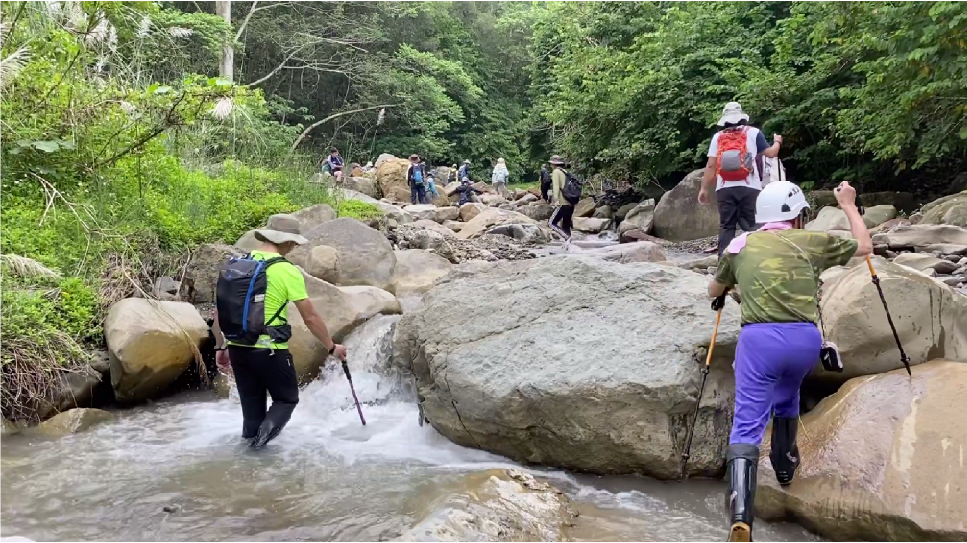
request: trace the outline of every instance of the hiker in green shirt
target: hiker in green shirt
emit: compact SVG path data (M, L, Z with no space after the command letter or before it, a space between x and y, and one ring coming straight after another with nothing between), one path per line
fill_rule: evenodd
M251 446L261 447L277 436L288 421L298 401L298 381L287 342L291 335L291 327L288 323L287 304L292 302L302 317L306 327L337 359L346 360L346 348L333 341L325 323L314 307L308 296L302 271L282 258L297 246L308 241L300 234L300 223L292 217L275 217L274 228L255 230L255 238L263 244L245 259L235 259L224 267L218 282L214 331L217 343L217 361L220 366L231 365L240 397L243 416L243 438L252 439ZM253 315L260 320L259 334L247 332L245 325ZM256 271L251 277L243 275L246 266L251 267L254 262ZM272 396L272 405L266 410L267 394ZM264 287L264 292L254 292L259 286Z

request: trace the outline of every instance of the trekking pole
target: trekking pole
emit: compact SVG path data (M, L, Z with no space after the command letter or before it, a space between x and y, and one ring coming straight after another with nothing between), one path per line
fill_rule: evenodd
M702 369L702 379L698 398L692 420L688 430L685 447L682 457L682 479L686 479L686 471L687 463L690 457L690 451L694 430L699 412L701 399L703 394L710 368L710 364L717 336L718 329L720 322L725 301L727 291L713 302L719 304L714 328L704 367Z
M870 271L873 284L876 286L877 290L885 311L887 319L897 346L900 353L901 361L904 365L907 372L912 378L910 359L903 349L890 313L879 278L874 269L870 256L866 256L866 262Z
M348 365L346 360L342 360L342 367L345 374L349 382L352 395L355 405L357 411L362 424L363 426L367 425L361 409L360 403L355 392L351 375Z

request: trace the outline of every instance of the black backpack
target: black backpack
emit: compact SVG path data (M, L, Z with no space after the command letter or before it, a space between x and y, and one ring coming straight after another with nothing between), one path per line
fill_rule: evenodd
M291 327L286 323L279 326L269 326L278 319L286 303L282 304L266 325L265 316L265 296L267 285L266 271L271 265L286 261L282 256L264 260L255 260L249 254L244 257L233 257L221 267L216 287L216 304L218 315L218 322L222 332L227 340L241 345L255 345L262 334L268 335L276 342L286 342L291 336Z
M566 181L561 190L563 197L567 200L569 204L574 205L580 201L583 189L583 181L569 172L564 170L566 177Z

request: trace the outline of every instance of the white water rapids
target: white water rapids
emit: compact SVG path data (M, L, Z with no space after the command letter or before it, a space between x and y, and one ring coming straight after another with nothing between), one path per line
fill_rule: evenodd
M427 503L459 488L466 473L493 468L519 466L505 458L452 444L429 426L420 427L412 394L386 366L391 351L390 330L399 317L376 317L356 330L347 340L354 382L369 425L361 427L346 380L337 366L328 368L323 377L302 390L300 403L284 432L263 451L252 451L240 440L241 414L236 398L216 400L210 392L185 394L140 407L116 411L117 421L102 424L86 432L57 439L28 435L5 436L2 441L0 535L44 540L390 540L417 522ZM723 486L717 482L663 483L635 477L596 478L534 469L533 474L548 479L570 494L581 513L573 536L588 540L721 540L725 532ZM755 535L761 540L817 540L798 526L759 523Z

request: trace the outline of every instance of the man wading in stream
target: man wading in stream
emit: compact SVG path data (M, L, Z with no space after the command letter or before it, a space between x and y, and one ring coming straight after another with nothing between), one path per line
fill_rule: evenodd
M295 218L275 216L272 229L256 229L254 237L263 244L244 258L233 259L223 267L217 284L215 326L217 361L220 366L231 364L240 398L243 417L243 438L252 440L251 447L262 447L279 434L289 419L298 402L298 384L292 358L287 343L292 334L287 319L287 303L293 302L311 333L334 355L341 360L346 359L346 348L333 342L325 323L315 310L306 290L305 279L299 269L283 258L296 247L308 241L300 234L300 224ZM266 411L267 393L272 396L272 405Z
M852 256L868 256L872 251L871 237L855 204L856 191L845 181L835 191L836 199L848 218L853 239L841 239L822 232L801 230L808 205L799 187L787 181L776 181L765 187L756 200L756 221L763 224L760 231L735 238L728 246L709 287L714 309L720 309L729 288L738 287L741 292L741 330L735 357L735 395L734 417L727 454L728 504L731 527L729 541L750 541L754 516L754 501L760 445L771 413L773 417L770 457L779 485L791 484L800 460L796 442L800 384L820 358L822 338L816 325L818 276L826 269L847 263Z

